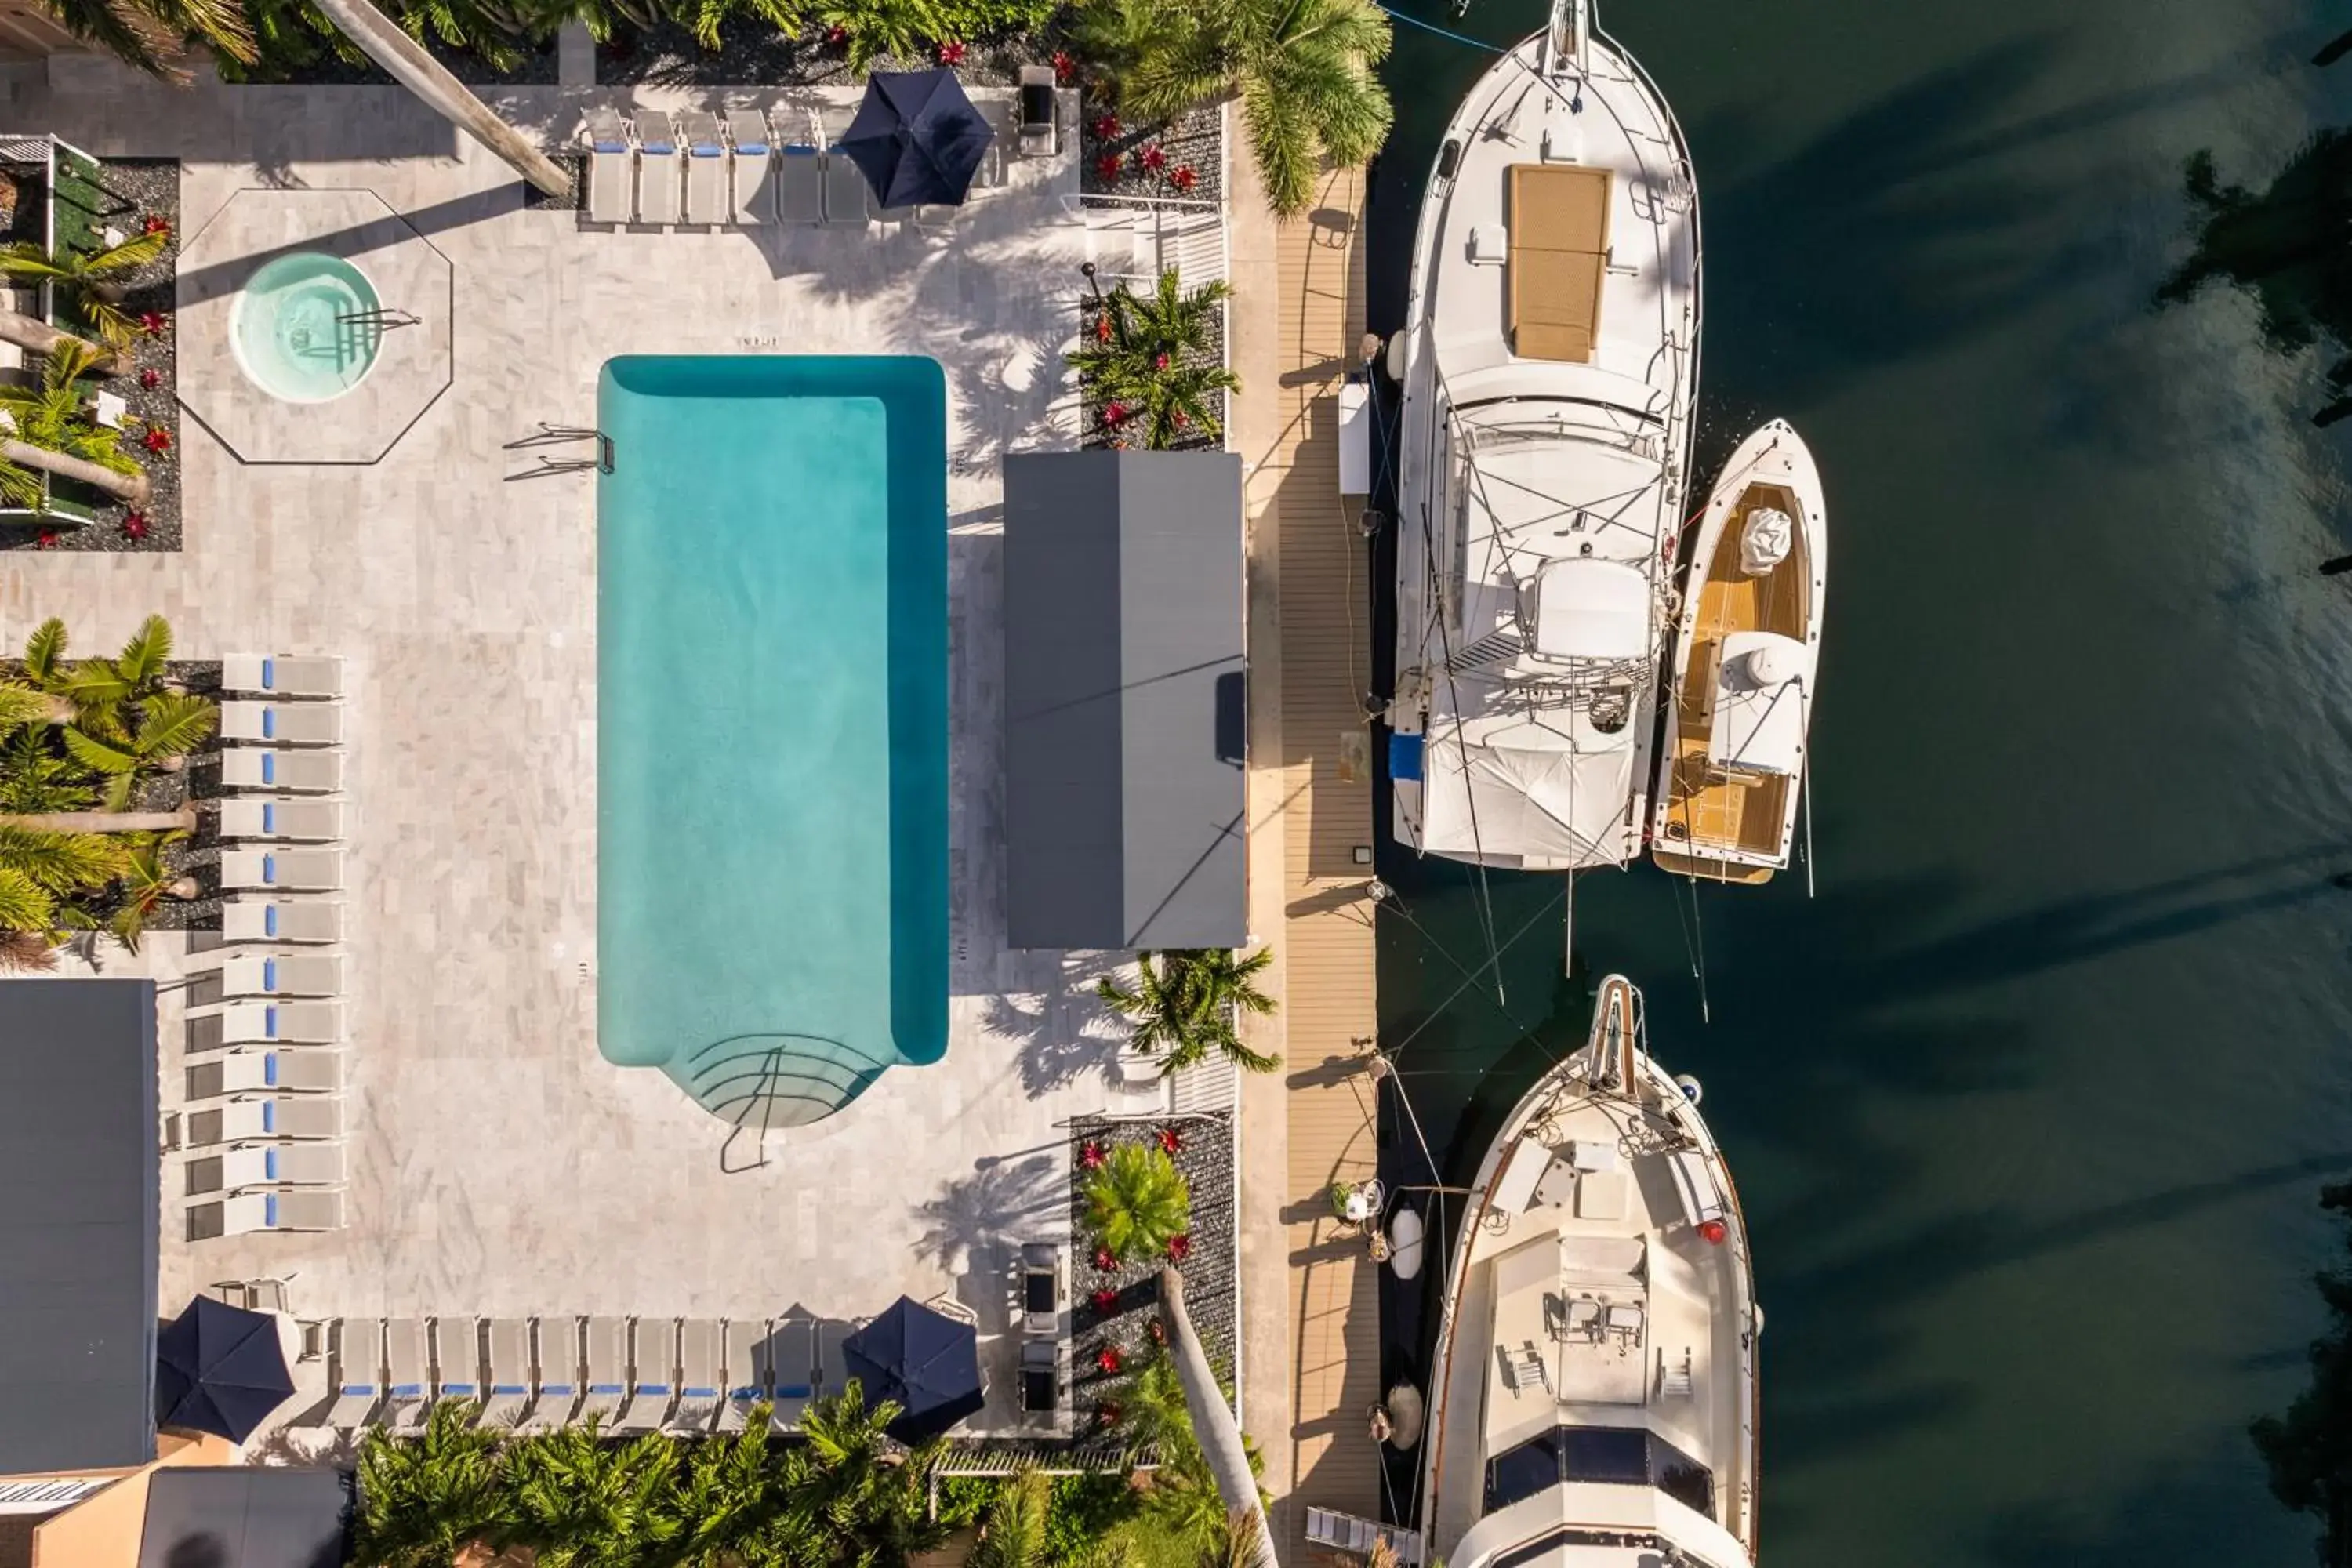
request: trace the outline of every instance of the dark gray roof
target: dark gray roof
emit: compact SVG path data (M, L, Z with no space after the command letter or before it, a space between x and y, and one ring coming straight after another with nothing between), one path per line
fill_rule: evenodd
M146 980L0 980L0 1474L135 1466L154 1457L159 1171L154 988Z
M329 1468L160 1467L151 1475L138 1568L341 1568L347 1553L352 1504L351 1484L345 1473Z
M1005 460L1006 818L1009 939L1015 947L1129 949L1234 947L1247 941L1244 847L1243 532L1241 461L1234 453L1100 450L1009 456Z

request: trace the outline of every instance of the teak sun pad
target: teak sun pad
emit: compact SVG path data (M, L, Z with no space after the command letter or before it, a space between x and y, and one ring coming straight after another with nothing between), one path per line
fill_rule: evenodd
M1570 164L1513 164L1508 170L1508 298L1514 351L1522 357L1589 363L1595 347L1607 250L1611 175L1606 169Z

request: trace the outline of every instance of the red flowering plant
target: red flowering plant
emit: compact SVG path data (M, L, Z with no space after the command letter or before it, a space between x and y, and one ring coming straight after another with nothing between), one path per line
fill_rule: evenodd
M1090 129L1097 139L1104 141L1117 140L1122 132L1123 126L1116 112L1105 112L1093 121Z
M161 312L150 310L142 312L139 318L139 331L148 336L162 335L168 328L168 319Z
M152 390L159 386L162 378L160 370L153 367L148 367L140 371L138 379L142 389Z
M1171 269L1147 293L1123 284L1104 294L1097 312L1093 342L1082 342L1067 356L1089 404L1104 410L1105 427L1134 447L1167 448L1189 433L1213 442L1222 435L1223 395L1239 388L1239 380L1219 353L1223 302L1231 291L1223 280L1188 289Z
M1167 1330L1162 1321L1155 1317L1147 1321L1147 1333L1156 1346L1164 1346L1167 1342Z
M1148 174L1157 174L1167 167L1168 158L1164 150L1159 143L1150 143L1142 148L1137 155L1137 162L1139 168Z
M172 439L168 432L160 426L150 426L142 438L142 444L147 451L152 454L160 454L169 450L172 445Z
M938 46L936 56L942 66L954 67L962 64L968 52L967 45L962 40L942 40Z
M160 215L150 215L143 220L143 232L149 235L162 235L168 236L171 232L172 226L169 219Z
M1097 1169L1103 1164L1106 1155L1102 1145L1097 1140L1088 1140L1083 1144L1080 1153L1080 1163L1084 1168L1090 1171Z
M1118 1426L1123 1417L1123 1408L1117 1401L1105 1400L1097 1406L1095 1417L1097 1426L1106 1428Z
M845 24L834 23L826 27L824 36L826 43L833 46L839 46L845 43L848 37L848 28Z
M1118 1374L1125 1363L1117 1346L1107 1345L1096 1355L1097 1367L1105 1374Z
M1109 1316L1116 1308L1119 1293L1115 1289L1106 1287L1094 1291L1090 1298L1092 1306L1098 1315Z
M1066 87L1071 85L1076 76L1076 62L1067 51L1056 49L1051 60L1056 85Z
M1183 1145L1181 1135L1175 1126L1166 1126L1158 1130L1155 1136L1159 1147L1165 1152L1172 1156L1181 1152ZM1160 368L1165 368L1164 356Z
M1092 1255L1092 1264L1097 1271L1108 1273L1115 1271L1118 1266L1118 1258L1107 1247L1097 1247Z
M1191 193L1198 184L1198 173L1190 163L1179 165L1169 173L1168 178L1171 184L1180 195Z
M126 513L121 524L121 532L126 539L136 542L145 539L150 533L150 525L144 514L137 510L131 510Z
M1170 1237L1165 1250L1171 1261L1181 1264L1189 1257L1192 1242L1189 1232Z
M1117 182L1123 169L1123 161L1118 153L1107 152L1097 158L1095 170L1100 184L1110 184Z
M1106 424L1114 427L1123 424L1129 415L1129 411L1123 403L1114 400L1106 406L1103 412L1103 417Z
M60 537L55 530L44 529L37 534L36 544L37 548L44 550L56 548Z

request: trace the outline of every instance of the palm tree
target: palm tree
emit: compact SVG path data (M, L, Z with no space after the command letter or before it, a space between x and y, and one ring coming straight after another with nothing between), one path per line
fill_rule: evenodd
M121 430L100 424L85 412L85 378L94 373L100 353L74 339L46 355L42 377L36 390L0 393L0 410L6 413L16 438L0 443L0 453L16 470L22 482L5 487L40 500L38 483L23 470L38 469L95 486L134 506L144 504L152 488L139 462L121 448Z
M255 58L252 34L241 6L229 0L44 0L45 8L70 33L142 71L163 80L184 84L190 75L182 64L187 37L196 37L220 54L248 65Z
M211 700L169 689L167 679L173 644L170 626L162 616L149 616L115 657L68 661L67 631L56 617L37 627L25 647L25 669L31 685L0 684L0 739L11 742L0 754L1 766L30 756L19 737L34 724L61 725L63 755L89 774L105 781L100 810L89 811L85 798L13 798L15 790L0 786L0 797L15 809L0 813L0 823L60 833L187 832L196 826L193 805L164 813L129 810L137 780L150 772L176 772L215 728L218 709Z
M805 1445L787 1452L783 1468L786 1502L776 1527L785 1538L817 1543L821 1562L857 1568L900 1564L911 1554L934 1549L948 1538L950 1528L930 1516L927 1483L944 1446L937 1440L899 1454L886 1430L902 1411L890 1400L866 1405L859 1381L851 1378L842 1394L813 1403L802 1418Z
M129 848L120 881L122 900L108 921L108 930L134 954L149 919L166 899L186 901L199 897L202 890L197 879L169 866L162 853L163 844L178 840L180 834L164 834Z
M1264 1512L1267 1500L1258 1486L1257 1475L1262 1463L1235 1420L1185 1307L1181 1277L1174 1267L1163 1264L1159 1275L1162 1318L1168 1331L1171 1358L1184 1392L1192 1443L1180 1448L1179 1488L1182 1483L1181 1461L1185 1449L1195 1455L1222 1503L1229 1527L1222 1540L1237 1554L1252 1538L1243 1532L1254 1527L1254 1542L1242 1560L1252 1568L1279 1568L1274 1543ZM1162 1508L1190 1507L1194 1500L1176 1495ZM1211 1538L1204 1545L1216 1546L1220 1538Z
M669 1501L680 1455L678 1445L654 1434L617 1446L601 1441L593 1420L516 1445L510 1458L512 1514L501 1540L532 1549L541 1568L599 1568L666 1555L681 1525Z
M353 1558L369 1568L443 1568L476 1542L496 1540L507 1525L509 1490L495 1432L474 1426L477 1407L464 1401L436 1404L420 1437L393 1438L383 1427L370 1428L362 1442L357 1464L359 1503Z
M1267 1016L1277 1005L1255 986L1255 978L1272 963L1271 949L1263 949L1243 959L1230 950L1208 948L1141 954L1137 987L1130 991L1108 975L1097 981L1097 994L1107 1006L1130 1021L1129 1047L1158 1060L1163 1076L1197 1063L1215 1052L1246 1071L1267 1072L1280 1067L1280 1057L1253 1051L1239 1037L1240 1015Z
M34 241L20 241L0 248L0 276L49 283L62 296L65 307L89 325L102 342L118 350L135 341L140 330L137 321L122 308L129 276L160 258L171 241L169 231L138 232L105 248L88 252L67 245L53 252Z
M1045 1568L1049 1552L1048 1521L1052 1499L1052 1479L1040 1469L1024 1467L1008 1480L988 1515L980 1538L968 1556L965 1568Z
M46 957L81 900L102 890L124 872L127 853L118 842L96 834L59 832L18 825L0 817L0 935L5 938L0 965L20 968L47 968L54 962Z
M669 1549L671 1561L690 1568L745 1568L774 1559L774 1522L784 1510L784 1477L768 1443L772 1430L765 1406L753 1409L742 1432L705 1438L691 1447L667 1507L678 1523Z
M1151 295L1137 295L1122 285L1103 297L1090 330L1068 358L1119 440L1139 425L1144 447L1164 450L1191 436L1213 442L1222 434L1220 394L1240 390L1240 378L1213 356L1220 305L1232 292L1223 279L1186 292L1175 269L1162 272Z
M1391 122L1391 106L1372 68L1386 56L1391 39L1389 20L1374 0L1087 0L1078 13L1076 33L1080 47L1107 74L1121 108L1139 121L1169 119L1198 105L1238 100L1244 131L1273 209L1285 216L1301 213L1312 202L1316 172L1326 158L1343 166L1361 165L1380 148Z
M100 374L114 374L128 367L124 357L34 317L0 308L0 340L15 344L31 353L46 355L64 345L79 345L93 353L93 365Z
M1087 1205L1089 1227L1097 1242L1120 1261L1163 1254L1171 1240L1189 1230L1189 1185L1168 1154L1151 1145L1129 1143L1113 1148L1103 1165L1087 1179L1083 1191Z

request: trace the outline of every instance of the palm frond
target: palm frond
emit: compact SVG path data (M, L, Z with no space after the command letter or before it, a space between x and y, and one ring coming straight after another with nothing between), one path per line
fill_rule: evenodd
M161 678L173 652L173 634L168 622L160 615L150 615L128 641L115 661L118 676L131 687L142 687Z
M183 53L178 38L171 30L130 0L42 0L47 12L72 35L157 79L184 85L189 75L178 62Z
M169 230L141 230L119 242L80 258L77 270L82 276L93 279L108 279L137 270L160 258L173 238Z
M37 684L48 687L63 674L63 661L68 644L67 629L61 618L52 617L44 622L31 633L25 647L24 660L31 679Z
M0 739L5 739L20 730L47 724L50 714L49 697L35 689L0 680Z
M79 728L68 728L62 731L63 745L69 756L87 769L111 777L127 776L136 773L141 760L133 752L118 748L94 737Z
M56 896L31 875L18 867L0 863L0 932L46 934L53 929L56 918Z
M217 724L217 704L201 696L166 692L146 699L133 738L133 750L148 763L186 755L210 737Z
M124 847L100 834L58 833L0 823L0 868L13 868L54 894L63 896L100 889L121 875L124 862Z

